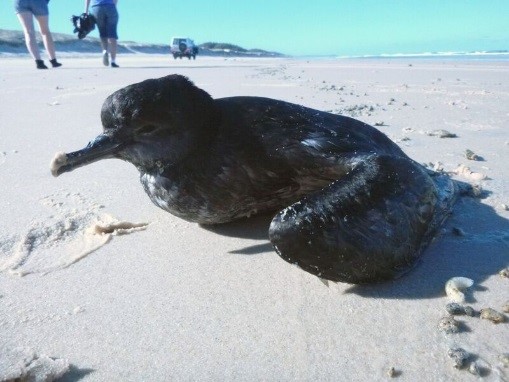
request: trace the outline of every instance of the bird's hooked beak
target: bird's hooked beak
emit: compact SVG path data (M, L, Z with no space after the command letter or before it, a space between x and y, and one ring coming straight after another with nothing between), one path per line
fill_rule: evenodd
M121 148L122 144L112 136L104 134L99 134L94 140L90 141L86 147L80 150L66 154L61 152L56 154L50 165L52 175L56 177L65 172L69 172L79 167L101 160L115 157L115 153Z

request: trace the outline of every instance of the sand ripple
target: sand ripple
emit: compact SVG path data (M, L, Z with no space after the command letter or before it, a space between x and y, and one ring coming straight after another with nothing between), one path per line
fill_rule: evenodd
M102 206L88 202L78 194L69 195L65 198L49 197L42 200L44 204L58 211L43 221L35 221L30 224L24 233L2 238L0 236L0 271L21 276L34 273L43 274L66 268L87 256L103 246L111 240L112 236L132 233L146 228L148 223L134 223L119 221L111 215L101 212ZM68 204L72 204L68 198L79 208L69 208Z

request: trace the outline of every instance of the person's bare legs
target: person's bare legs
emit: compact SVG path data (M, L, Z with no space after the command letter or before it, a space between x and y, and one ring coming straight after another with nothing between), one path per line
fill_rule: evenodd
M104 51L108 51L108 39L106 38L102 38L101 36L100 40L101 46L103 50Z
M51 60L56 59L55 49L53 40L52 35L49 29L49 18L46 14L45 16L35 16L38 22L40 29L44 46Z
M34 26L32 13L28 12L17 13L18 18L23 28L25 39L26 46L29 52L35 60L40 60L41 58L39 50L36 39Z
M111 38L108 39L110 49L111 61L114 62L115 62L117 50L117 39Z
M105 66L109 66L108 40L107 38L101 37L100 39L100 43L103 50L102 55L103 65Z

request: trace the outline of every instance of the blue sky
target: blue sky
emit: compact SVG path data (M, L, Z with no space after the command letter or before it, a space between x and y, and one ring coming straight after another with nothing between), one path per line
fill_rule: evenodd
M199 43L211 41L232 43L247 48L257 48L276 51L292 55L356 55L390 53L416 53L434 51L461 51L509 49L509 0L317 0L313 1L291 0L188 0L182 1L160 0L119 0L119 39L141 42L168 43L172 35L189 36ZM83 0L50 0L50 26L53 32L72 33L69 16L83 12ZM0 0L0 29L21 29L14 12L12 0Z

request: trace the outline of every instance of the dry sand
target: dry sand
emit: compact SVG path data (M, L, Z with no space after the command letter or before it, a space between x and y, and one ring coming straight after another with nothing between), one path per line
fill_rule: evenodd
M377 60L205 59L174 61L167 56L119 56L120 70L101 67L99 58L62 58L63 68L38 72L29 58L0 58L0 364L0 380L29 375L50 380L64 373L63 381L153 381L186 380L248 381L260 380L370 381L391 379L389 374L401 381L475 381L473 361L486 381L508 381L509 369L500 356L509 352L509 323L496 324L478 317L457 316L459 333L446 334L438 329L440 320L447 315L444 285L449 278L462 275L475 281L465 301L477 311L490 307L500 312L509 297L509 279L497 274L509 263L509 67L509 62L416 60ZM99 162L54 179L48 166L55 152L78 150L101 131L99 111L106 96L124 85L172 73L184 74L215 97L254 95L281 99L322 110L337 111L376 125L415 159L456 174L456 178L483 186L482 198L462 197L449 221L413 271L397 281L369 286L329 285L278 258L267 240L268 217L254 218L210 230L181 220L153 206L140 185L136 168L117 159ZM471 354L462 371L453 367L461 352L448 352L458 346ZM477 161L466 159L467 148L478 156ZM456 138L440 138L444 129Z

